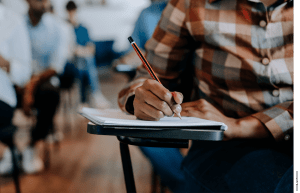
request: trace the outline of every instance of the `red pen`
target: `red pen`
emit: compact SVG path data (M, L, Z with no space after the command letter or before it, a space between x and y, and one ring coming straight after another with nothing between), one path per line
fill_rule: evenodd
M128 39L132 46L135 51L141 60L143 64L152 78L157 81L161 84L162 84L158 78L155 73L146 59L143 55L138 47L131 36ZM174 113L181 119L182 119L180 113L176 113L174 110ZM174 97L177 95L173 92L172 91L172 96Z

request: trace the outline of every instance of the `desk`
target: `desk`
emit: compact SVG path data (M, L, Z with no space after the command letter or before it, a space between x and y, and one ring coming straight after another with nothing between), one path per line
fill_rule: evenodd
M89 122L87 128L87 132L91 134L102 135L107 135L116 136L120 142L120 150L125 181L127 193L135 193L136 191L131 161L129 149L128 144L132 145L154 147L164 147L187 148L188 146L188 140L202 140L219 141L223 139L223 130L221 130L221 127L207 127L199 129L195 128L191 129L180 128L172 129L153 129L139 128L117 127L98 125Z

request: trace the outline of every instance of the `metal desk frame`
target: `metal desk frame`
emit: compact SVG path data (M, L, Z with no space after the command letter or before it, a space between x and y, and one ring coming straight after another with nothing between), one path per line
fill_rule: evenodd
M87 127L87 132L91 134L102 135L107 135L116 136L120 142L120 150L125 181L126 189L128 193L136 193L136 189L132 167L132 164L128 145L144 146L151 147L161 147L184 148L188 148L188 140L202 140L219 141L223 139L223 130L221 130L221 126L219 127L212 127L190 128L189 129L183 128L178 128L174 129L168 128L163 129L128 127L121 127L98 125L94 124L90 122Z

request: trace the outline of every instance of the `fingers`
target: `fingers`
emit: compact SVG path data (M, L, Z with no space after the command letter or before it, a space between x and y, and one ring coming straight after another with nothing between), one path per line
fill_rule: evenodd
M184 108L183 108L181 112L181 116L192 117L205 118L205 114L197 108L195 107L186 107Z
M193 113L191 113L195 110L194 109L193 107L187 107L183 108L181 112L181 116L192 117Z
M204 99L200 99L195 101L183 103L182 105L182 109L184 109L188 107L196 107L200 109L206 107L211 106L211 104Z
M144 94L148 96L149 97L144 98L145 102L153 107L158 110L162 112L163 112L164 115L168 116L172 116L173 114L173 112L169 105L168 106L167 102L163 101L154 95L153 94L152 92L148 91L144 92L146 93Z
M164 113L162 111L158 110L152 106L142 101L138 100L135 99L133 103L134 109L134 113L137 118L145 120L157 121L164 117Z
M184 98L182 93L178 92L172 92L173 98L174 100L177 104L181 104L183 100L183 98Z
M173 97L171 92L167 89L161 84L158 82L157 81L148 79L144 82L143 86L145 89L150 91L159 98L163 101L167 102L169 106L171 106L173 105L172 98Z
M135 115L139 118L145 118L146 120L153 119L159 119L166 115L167 116L173 116L175 111L176 114L180 114L182 109L180 105L183 100L183 95L179 92L174 92L172 93L161 84L154 80L148 80L145 81L143 85L135 90L135 96L134 103Z
M135 112L135 115L138 119L150 121L157 121L160 119L156 119L148 115L141 111L140 112L136 114Z
M135 94L135 100L139 101L140 102L136 104L140 104L134 109L141 109L145 108L145 106L149 105L153 107L157 110L161 111L164 115L168 116L172 116L173 114L173 113L168 103L162 100L150 91L143 88L145 87L142 86L138 88L137 87ZM148 114L151 116L157 117L156 116L156 115Z

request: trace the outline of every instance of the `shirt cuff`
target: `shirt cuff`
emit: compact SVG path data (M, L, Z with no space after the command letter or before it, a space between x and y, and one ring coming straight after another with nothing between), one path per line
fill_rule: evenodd
M276 141L288 140L291 138L290 135L293 131L293 103L292 101L288 101L277 105L268 109L265 110L252 115L254 117L261 121L270 132Z

